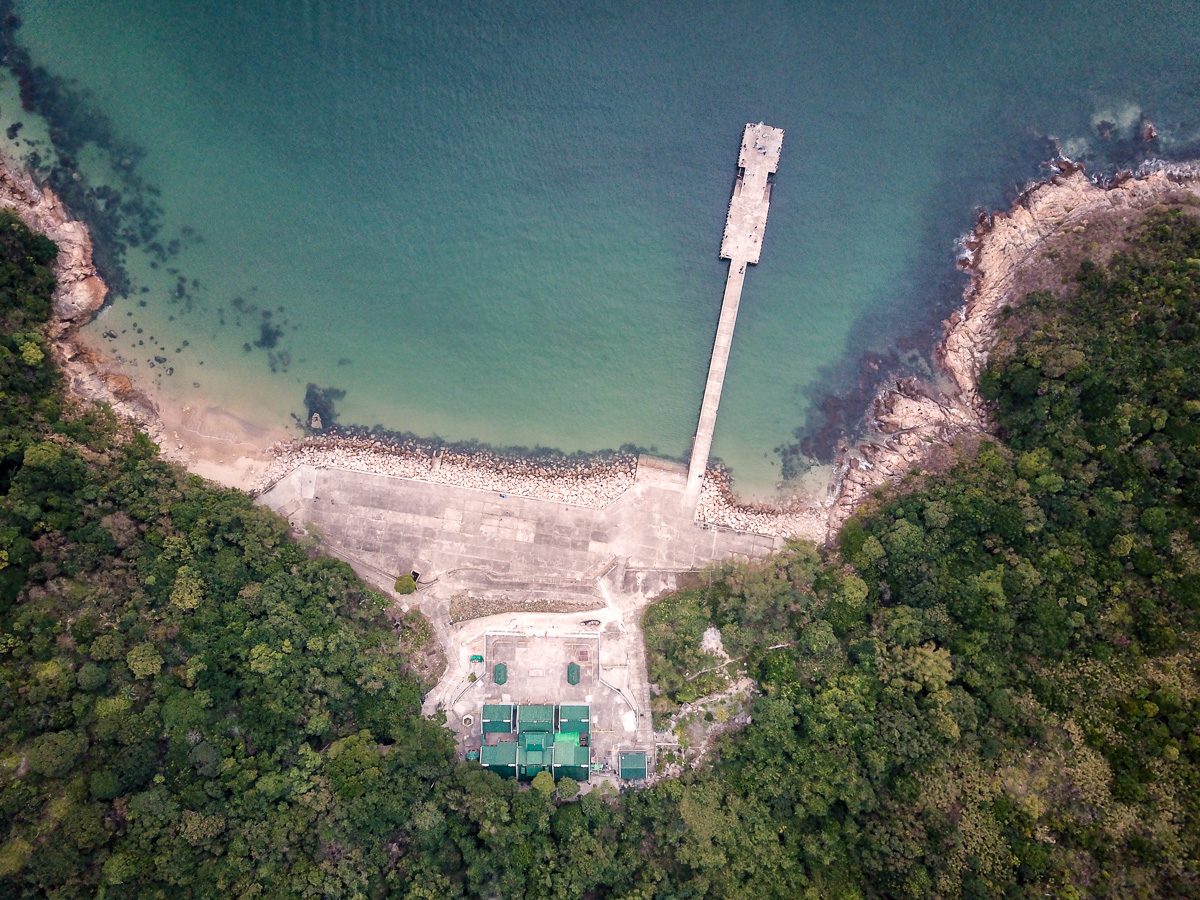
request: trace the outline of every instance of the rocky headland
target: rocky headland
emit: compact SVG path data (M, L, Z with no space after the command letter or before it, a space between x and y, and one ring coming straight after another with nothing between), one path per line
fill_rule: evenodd
M1124 172L1103 186L1092 181L1079 166L1063 160L1060 173L1027 189L1009 211L980 215L976 227L964 241L965 253L959 263L972 277L964 293L965 304L945 322L943 339L934 350L934 361L940 376L935 382L907 378L882 388L867 412L863 438L840 452L828 503L828 533L831 537L873 491L927 465L934 453L965 435L987 432L990 427L990 410L978 391L979 377L997 340L998 319L1007 308L1016 308L1027 294L1041 290L1072 290L1071 276L1085 258L1103 264L1123 245L1129 233L1151 209L1167 205L1188 207L1200 213L1200 166L1149 164L1137 172Z
M45 234L59 246L55 269L57 284L54 295L55 311L50 334L56 359L73 392L78 396L110 403L117 410L145 426L155 421L153 406L147 398L136 390L128 377L106 366L105 361L77 338L78 329L89 321L102 306L108 292L94 265L92 240L87 227L73 217L51 188L39 185L10 159L0 158L0 207L11 209L31 228Z

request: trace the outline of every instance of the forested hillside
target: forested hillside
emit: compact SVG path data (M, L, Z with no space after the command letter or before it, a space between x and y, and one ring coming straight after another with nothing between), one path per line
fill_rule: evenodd
M4 214L0 227L0 897L553 897L557 898L1174 897L1200 894L1200 659L1196 617L1200 594L1200 224L1164 212L1111 265L1086 267L1064 299L1037 295L1010 317L984 382L1002 433L944 453L936 474L918 475L848 523L834 552L797 544L767 563L715 570L710 587L665 598L646 614L651 673L661 687L660 713L722 682L699 643L709 622L762 688L749 728L723 738L709 768L622 798L595 790L580 800L517 786L454 759L450 733L418 715L421 687L405 668L405 632L349 569L289 540L282 519L158 460L155 446L104 412L62 396L42 331L50 312L52 246Z
M760 568L732 568L717 588L670 600L671 615L648 614L652 666L665 686L686 691L682 673L703 668L694 642L679 642L673 621L720 624L731 655L746 654L766 693L748 733L727 743L711 783L738 818L755 817L799 885L821 884L820 896L1182 897L1200 895L1200 646L1196 631L1200 594L1200 224L1166 212L1107 267L1085 266L1065 299L1036 295L1009 317L983 386L996 405L1002 441L981 440L945 456L942 474L917 477L849 522L824 569L803 546ZM713 846L742 832L724 812ZM713 880L733 876L732 866L715 864ZM765 653L792 634L799 645Z

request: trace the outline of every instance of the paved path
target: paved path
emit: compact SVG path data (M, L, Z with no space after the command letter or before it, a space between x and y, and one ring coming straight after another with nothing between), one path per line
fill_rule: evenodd
M746 261L731 261L724 294L721 311L696 434L694 440L685 493L685 503L693 512L699 499L704 476L707 466L714 434L717 416L745 275Z

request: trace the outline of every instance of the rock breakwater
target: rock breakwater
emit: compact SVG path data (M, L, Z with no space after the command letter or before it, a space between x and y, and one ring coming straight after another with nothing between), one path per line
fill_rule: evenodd
M739 501L732 490L733 480L729 471L719 466L713 466L705 473L695 519L705 524L737 531L782 538L801 537L820 542L826 538L827 511L819 500L802 501L798 500L784 506L769 504L750 504Z
M583 457L512 457L477 449L461 450L450 447L434 447L415 441L396 441L368 436L319 436L276 444L270 449L275 459L255 489L261 491L300 465L350 470L452 485L597 508L606 506L635 484L637 456L621 452Z

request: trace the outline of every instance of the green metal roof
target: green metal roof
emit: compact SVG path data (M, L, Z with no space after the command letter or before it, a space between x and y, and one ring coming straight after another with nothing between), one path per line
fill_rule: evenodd
M559 731L580 733L590 731L590 707L585 705L561 705L559 709Z
M556 779L564 777L571 777L577 781L584 782L588 781L590 776L590 748L582 747L572 741L555 741L553 753L553 773Z
M490 746L485 744L481 749L481 755L480 762L482 766L487 767L505 777L511 777L517 774L517 763L518 749L516 743L509 741Z
M554 707L550 705L519 705L518 710L518 731L553 732L554 712Z
M643 751L628 751L619 753L619 774L622 779L633 780L645 779L647 775L647 753Z
M585 737L590 730L590 707L586 705L532 705L486 704L483 708L483 730L485 734L509 733L516 718L518 738L481 747L480 764L504 776L531 779L540 771L550 770L556 778L569 777L581 782L589 781L591 766L591 753ZM643 774L635 777L644 777L644 752L642 756ZM555 728L556 717L559 727Z
M519 737L519 744L521 748L529 750L545 750L550 748L554 741L553 735L547 732L524 732Z
M506 683L507 679L507 667L505 663L497 663L494 667L493 678L494 684L502 685Z
M580 683L580 668L577 663L571 662L567 668L567 679L569 684L576 685Z
M512 731L513 708L512 704L484 704L482 713L483 733L508 733Z

